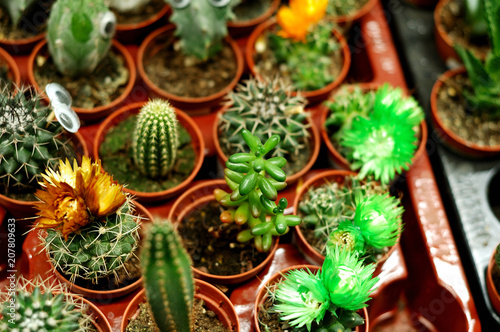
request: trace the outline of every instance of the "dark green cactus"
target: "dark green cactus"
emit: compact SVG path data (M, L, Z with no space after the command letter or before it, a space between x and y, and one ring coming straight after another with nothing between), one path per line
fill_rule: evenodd
M38 0L0 0L0 6L5 8L8 12L12 26L16 26L20 21L22 17Z
M160 331L183 332L189 332L192 324L192 311L194 296L194 283L192 274L190 257L182 245L181 239L174 227L169 221L158 221L148 229L144 246L141 252L141 262L147 298Z
M166 176L174 165L179 142L178 123L175 109L165 100L156 99L147 103L141 110L138 119L133 141L133 150L134 162L142 173L152 178L158 178Z

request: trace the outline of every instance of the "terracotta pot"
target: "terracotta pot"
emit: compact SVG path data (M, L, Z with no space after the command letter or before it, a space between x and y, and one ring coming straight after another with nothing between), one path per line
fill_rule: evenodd
M331 111L324 105L322 105L321 116L321 134L323 141L327 147L329 156L332 162L337 168L351 170L350 163L334 146L331 140L328 132L326 126L325 128L325 123ZM417 149L412 159L412 165L423 155L426 150L426 146L428 134L427 126L424 119L420 124L420 141ZM363 83L358 85L364 90L373 90L379 87L380 84L367 83Z
M330 20L338 24L345 25L351 25L355 22L359 21L366 15L372 11L376 4L377 4L378 0L369 0L366 4L362 6L359 10L355 11L348 15L336 16L329 16L329 20Z
M439 137L449 148L462 155L474 158L483 158L497 156L500 152L500 145L494 146L481 146L466 140L460 137L451 130L445 126L440 116L439 118L437 101L439 92L443 86L443 82L451 78L456 75L466 75L466 71L464 67L447 71L438 78L431 91L431 118L433 126Z
M205 146L202 134L200 130L192 118L175 107L176 114L180 124L187 130L191 137L192 141L192 145L196 155L195 165L190 175L185 180L175 187L158 192L141 192L125 187L124 190L134 196L137 201L142 202L153 202L165 200L176 195L186 189L197 175L203 163ZM132 115L138 114L145 102L139 102L124 106L119 110L113 113L104 120L99 127L95 136L93 147L94 160L100 159L99 152L100 147L107 133L111 128Z
M223 325L231 331L240 331L240 325L238 316L234 307L225 294L215 287L199 279L195 279L195 298L203 300L207 308L215 313ZM147 301L145 291L143 288L131 301L126 308L123 317L120 328L121 332L125 332L130 320L138 315L138 309L140 304Z
M9 68L9 73L8 75L10 79L15 85L16 86L20 86L21 78L19 69L15 61L11 56L9 56L11 55L1 48L0 49L0 63L5 62Z
M51 270L60 282L68 286L69 291L79 294L87 298L90 298L99 301L108 302L124 296L131 293L142 285L142 276L137 280L130 284L122 287L111 290L96 290L77 285L71 282L56 269L51 261L48 253L46 253L48 262L50 263ZM150 213L145 207L135 201L136 214L146 219L140 219L144 223L149 223L154 222L154 219Z
M72 297L78 301L83 301L84 305L88 306L87 312L93 319L93 324L99 332L112 332L111 326L106 317L100 309L94 304L88 300L82 297L75 294L68 293L68 295Z
M225 88L214 94L203 97L188 97L178 96L162 89L152 82L145 70L144 65L144 59L152 56L158 52L159 48L163 46L161 43L169 37L173 35L175 31L175 26L171 24L150 33L139 47L137 58L139 74L146 85L154 95L169 100L175 106L185 111L201 113L211 111L212 108L217 107L226 95L238 82L243 72L244 64L243 57L236 43L227 36L224 42L230 46L234 54L237 67L235 76L230 83ZM162 42L157 42L158 38Z
M306 91L300 91L300 95L308 99L309 104L317 103L327 98L331 91L332 91L343 82L347 75L350 67L351 57L349 46L342 34L334 30L331 32L339 42L341 46L344 59L342 69L336 79L321 89ZM276 25L277 25L276 19L272 18L256 27L250 36L247 43L245 57L251 73L256 77L262 79L262 76L256 71L254 58L255 52L255 44L259 37L268 30ZM297 95L297 91L292 91L293 96Z
M282 279L284 274L292 270L301 269L308 269L312 272L315 272L321 269L317 266L309 265L296 265L284 269L276 273L270 277L265 286L260 288L258 292L254 303L253 318L254 330L257 332L265 332L261 330L258 318L258 314L267 297L268 290L268 286L274 284L278 282ZM365 321L364 325L357 326L355 329L356 332L369 332L369 322L368 313L365 307L357 312Z
M154 15L148 19L140 22L134 23L118 23L116 26L116 33L115 38L122 43L127 44L140 43L144 38L153 28L159 24L162 19L169 15L170 11L170 7L167 3L163 8Z
M214 189L220 188L228 192L231 191L223 179L205 180L192 187L179 197L174 203L167 218L174 223L180 223L187 214L192 210L216 200L213 194ZM222 275L217 275L204 272L194 267L192 268L195 277L204 280L213 284L219 284L230 285L239 284L249 280L255 276L271 262L280 240L276 238L265 260L249 271L239 274L226 276Z
M248 36L252 32L255 27L268 19L275 13L278 8L280 4L280 0L272 0L272 1L268 9L258 17L249 20L241 21L229 21L227 24L229 34L234 38Z
M300 171L293 174L287 177L286 181L289 185L295 183L299 179L305 175L312 167L316 161L317 157L318 157L321 144L320 139L320 135L317 127L315 126L311 117L309 120L310 126L308 130L311 137L312 147L311 156L307 164ZM218 159L221 166L225 164L228 158L224 153L220 145L218 129L219 117L222 115L219 113L216 118L213 125L213 135L214 143ZM221 110L223 113L226 109Z
M496 264L495 260L495 256L496 250L493 250L493 252L489 261L489 262L486 273L486 286L491 305L492 305L497 314L500 314L500 296L498 291L493 281L493 268L494 270Z
M8 210L12 214L14 218L18 219L16 223L27 230L32 221L31 219L23 220L24 218L28 218L34 216L36 212L35 205L39 201L23 201L11 198L4 195L0 194L0 204ZM79 156L79 160L83 156L88 156L89 152L83 136L78 132L74 134L70 134L70 137L76 147L77 156Z
M103 105L89 109L85 108L73 107L73 108L81 120L90 121L94 121L103 118L119 107L129 95L135 83L136 77L136 66L132 57L126 48L117 41L113 39L112 44L112 49L124 58L124 62L129 72L129 77L128 82L122 94L109 104ZM43 92L44 88L40 87L36 81L34 73L36 67L36 58L39 56L49 57L47 42L45 40L36 45L29 57L27 64L27 69L28 79L31 85L35 87L38 92ZM44 94L46 102L50 103L48 97Z

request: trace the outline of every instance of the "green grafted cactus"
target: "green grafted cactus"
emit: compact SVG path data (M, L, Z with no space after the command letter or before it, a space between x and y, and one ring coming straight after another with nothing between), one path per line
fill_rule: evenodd
M176 26L176 35L180 37L181 48L186 55L193 56L203 61L212 57L221 50L223 38L227 35L227 21L233 18L232 9L240 0L165 0L173 8L173 13L170 19Z
M116 23L116 19L114 15L105 4L104 0L95 0L90 2L86 0L58 0L52 8L48 23L47 38L49 51L56 66L63 75L70 76L86 75L92 73L99 63L107 54L111 46L111 41L115 31Z
M134 162L142 173L153 178L159 178L167 175L174 165L177 151L179 145L178 122L175 110L168 102L164 100L157 99L147 103L141 110L138 119L133 141L133 150Z
M147 232L145 243L141 253L141 262L147 298L160 331L185 332L190 332L194 294L194 283L192 274L190 257L182 245L181 239L169 221L155 223Z
M21 18L31 7L31 6L35 4L37 0L0 0L0 6L4 7L7 10L11 20L11 25L16 26L20 22Z
M0 185L5 193L28 187L37 188L37 180L41 178L40 174L49 166L55 167L57 161L61 155L70 156L71 151L68 139L63 137L64 130L57 121L48 119L51 110L39 104L41 98L34 90L22 89L17 94L6 86L0 94Z

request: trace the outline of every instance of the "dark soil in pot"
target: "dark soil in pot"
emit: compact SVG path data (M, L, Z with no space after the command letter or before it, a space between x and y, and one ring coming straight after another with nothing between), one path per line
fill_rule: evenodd
M236 15L232 22L242 22L254 19L258 17L264 13L272 4L272 0L242 0L237 6L233 8L233 13Z
M461 92L465 90L473 92L470 81L466 75L459 74L453 76L444 82L438 93L437 108L439 117L443 123L444 126L466 141L482 146L495 146L500 145L500 120L491 118L486 114L475 114L473 109L469 105Z
M195 297L193 305L193 325L192 332L229 332L218 319L216 314L212 311L207 309L203 300L196 298ZM150 305L144 302L139 305L139 315L131 320L126 329L126 332L161 332L154 321Z
M8 68L7 64L3 63L1 57L0 60L0 89L1 89L5 86L10 85L12 82L10 78L9 77L9 66Z
M127 188L133 190L141 192L159 192L174 187L184 181L191 173L194 167L195 161L195 152L191 143L191 138L185 127L179 126L179 136L180 146L177 152L176 162L171 172L163 179L153 179L142 175L139 170L135 165L133 160L132 141L132 134L135 129L137 115L132 115L115 126L107 133L100 147L99 152L103 167L107 172L113 175L114 179L123 184L127 184Z
M253 245L253 240L242 244L236 240L236 236L243 229L235 223L227 224L220 222L220 216L222 209L216 200L209 202L205 205L198 206L195 210L187 214L179 224L178 229L179 233L183 239L183 243L192 259L194 267L203 272L218 275L235 275L244 273L259 265L268 255L268 253L261 253L257 251Z
M49 16L50 9L54 0L45 0L43 1L38 1L30 12L22 18L16 27L12 27L7 10L0 6L0 40L15 40L31 38L42 33L46 30L47 20ZM12 1L20 1L18 0L9 0Z
M156 15L165 7L166 3L164 0L152 0L151 2L144 6L141 10L137 12L127 13L122 13L118 11L112 9L112 10L116 16L117 20L117 24L135 24L143 22L148 20Z
M49 54L45 46L42 50L42 54L38 54L34 66L34 75L37 82L41 89L44 90L46 85L53 82L58 83L65 87L69 92L73 99L73 106L79 108L90 109L109 104L123 94L129 79L129 71L126 65L125 60L121 55L111 48L109 53L96 68L92 74L74 78L65 76L59 73Z

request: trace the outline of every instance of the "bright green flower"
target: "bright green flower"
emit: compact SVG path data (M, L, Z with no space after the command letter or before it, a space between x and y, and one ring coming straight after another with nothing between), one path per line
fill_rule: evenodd
M329 293L331 302L337 307L349 310L358 310L367 306L366 303L370 298L369 296L378 280L378 278L371 278L376 267L372 264L365 266L358 259L357 253L336 246L327 248L327 254L320 275L322 281Z
M346 221L341 222L336 230L330 234L328 244L332 246L337 246L342 247L348 250L356 252L361 257L365 252L365 240L359 228L353 225L351 221L346 220Z

